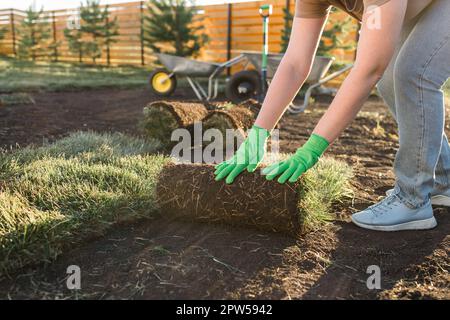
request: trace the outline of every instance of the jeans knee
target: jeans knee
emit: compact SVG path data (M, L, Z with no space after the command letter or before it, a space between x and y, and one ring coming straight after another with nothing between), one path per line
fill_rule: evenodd
M386 100L388 100L393 97L395 96L394 89L394 85L393 81L384 77L377 83L376 87L378 92L381 96L383 98Z
M412 63L409 59L398 59L395 65L394 70L394 79L396 87L399 86L403 87L406 86L416 86L419 84L419 80L421 76L420 70L418 69L417 64Z

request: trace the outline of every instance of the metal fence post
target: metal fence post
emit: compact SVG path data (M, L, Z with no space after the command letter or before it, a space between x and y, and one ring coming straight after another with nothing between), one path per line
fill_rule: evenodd
M111 64L111 53L109 39L108 40L106 46L107 62L107 66L110 66ZM109 16L109 7L107 4L106 9L107 14L106 17L106 23L108 30L108 36L109 34L109 21L110 23Z
M141 1L140 4L140 17L141 21L140 36L141 54L141 65L144 66L145 64L145 56L144 37L144 1Z
M57 45L56 22L55 12L53 10L52 12L52 26L53 30L54 52L54 61L57 62L58 62L58 49Z
M227 26L227 60L229 60L231 59L232 39L232 3L228 3L228 7ZM227 68L227 76L230 76L231 72L231 68Z
M13 9L11 9L10 16L11 29L12 39L13 53L15 57L17 56L16 45L16 34L15 27L14 14Z

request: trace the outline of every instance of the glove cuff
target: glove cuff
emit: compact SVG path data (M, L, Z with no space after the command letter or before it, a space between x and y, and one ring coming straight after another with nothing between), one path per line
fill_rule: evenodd
M304 147L312 151L318 155L319 156L321 156L328 147L329 146L329 142L324 138L319 135L313 133L305 144Z
M267 138L270 136L270 131L267 130L263 128L256 125L253 125L251 129L252 130L254 130L258 135L262 135L262 137Z

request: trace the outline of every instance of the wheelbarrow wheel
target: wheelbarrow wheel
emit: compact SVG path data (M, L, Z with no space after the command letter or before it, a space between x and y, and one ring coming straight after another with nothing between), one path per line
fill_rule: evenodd
M238 104L246 100L253 98L257 98L261 91L261 81L260 74L255 70L245 70L237 73L232 76L227 83L225 90L226 96L232 103Z
M170 76L170 73L166 69L160 68L153 71L150 75L149 80L151 91L156 94L160 96L169 96L175 91L177 83L175 75Z

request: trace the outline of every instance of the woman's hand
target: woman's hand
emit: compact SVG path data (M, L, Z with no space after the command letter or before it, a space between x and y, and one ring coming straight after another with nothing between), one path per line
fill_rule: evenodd
M297 150L295 154L288 159L267 167L262 171L266 176L266 180L273 180L276 176L281 175L278 179L279 184L288 181L293 183L304 173L316 164L320 157L329 145L328 141L319 135L312 134L308 141L303 146Z
M250 172L254 172L262 160L266 150L266 143L267 139L270 135L269 131L263 128L254 125L250 131L246 140L241 145L234 156L228 160L221 163L216 166L215 174L216 176L215 180L219 181L226 177L226 183L231 184L238 175L246 169Z

